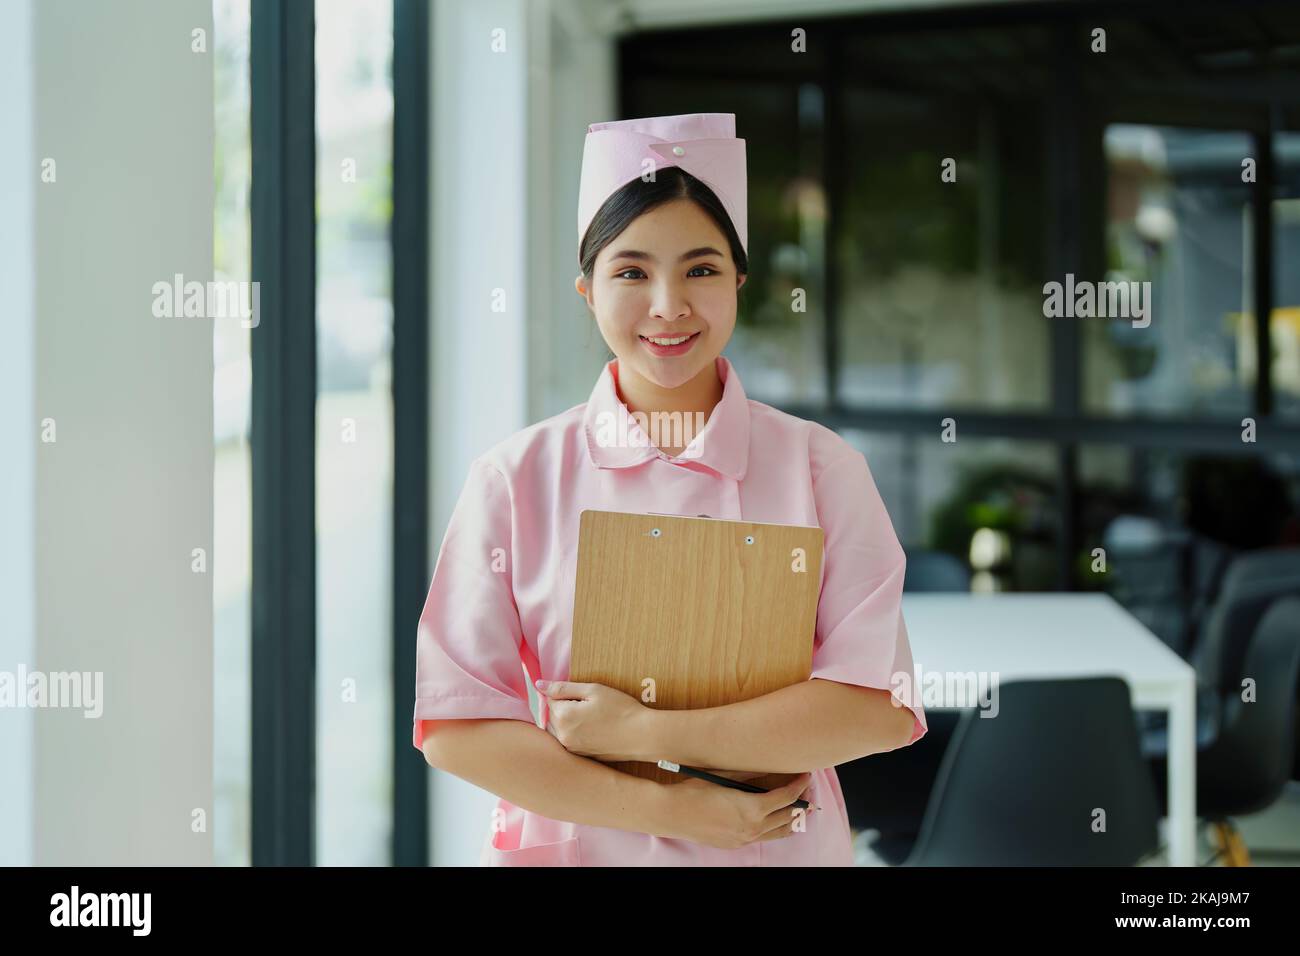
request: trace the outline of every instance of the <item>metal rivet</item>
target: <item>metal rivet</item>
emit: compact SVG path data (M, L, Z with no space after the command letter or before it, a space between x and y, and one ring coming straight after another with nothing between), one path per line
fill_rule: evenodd
M677 156L681 156L685 155L685 151L683 147L679 146L674 146L672 150L673 154Z
M755 539L752 535L745 537L745 543L750 545L754 544Z
M657 537L661 536L661 531L659 528L655 528L650 532L652 536Z

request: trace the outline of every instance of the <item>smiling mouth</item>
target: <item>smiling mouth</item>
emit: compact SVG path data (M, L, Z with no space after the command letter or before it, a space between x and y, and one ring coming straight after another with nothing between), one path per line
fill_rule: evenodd
M663 336L655 337L663 341L655 341L648 337L643 335L638 335L641 340L650 344L662 347L673 347L686 344L699 335L698 331L686 336Z

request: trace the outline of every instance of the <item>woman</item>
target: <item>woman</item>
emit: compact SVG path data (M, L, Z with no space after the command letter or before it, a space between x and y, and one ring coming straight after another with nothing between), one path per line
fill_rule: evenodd
M850 865L853 860L850 829L834 765L913 743L927 730L900 605L905 559L863 456L832 431L747 398L735 370L721 353L734 329L738 293L747 273L744 140L736 139L732 114L691 114L592 125L587 133L580 192L578 289L612 352L587 402L518 432L474 461L443 541L419 625L413 741L429 762L500 796L480 861L486 865ZM587 509L678 514L823 527L825 546L811 679L744 702L700 710L660 711L603 684L567 682L580 511ZM616 771L610 761L662 759L698 767L800 774L785 786L755 795L691 778L667 785ZM697 434L648 435L641 423L664 418L704 424ZM542 730L530 712L523 668L539 689ZM791 805L802 797L813 805L806 812Z

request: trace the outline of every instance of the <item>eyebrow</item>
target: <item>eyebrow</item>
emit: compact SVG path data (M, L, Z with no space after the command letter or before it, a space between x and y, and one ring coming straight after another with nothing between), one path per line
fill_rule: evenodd
M704 246L692 249L681 255L677 261L682 262L692 259L707 256L713 256L722 257L723 253L714 247ZM638 250L621 250L612 255L614 259L623 258L656 261L656 257L646 252Z

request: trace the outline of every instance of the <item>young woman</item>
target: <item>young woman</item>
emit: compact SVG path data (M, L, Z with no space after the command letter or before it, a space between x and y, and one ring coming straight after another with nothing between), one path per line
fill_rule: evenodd
M532 425L476 458L448 526L418 629L413 742L431 764L499 795L480 862L486 865L850 865L853 859L850 829L834 765L910 744L927 731L900 606L905 558L863 456L831 430L749 399L723 350L734 329L738 292L747 275L744 141L736 138L732 114L692 114L593 125L586 136L579 210L580 274L575 282L612 353L586 403ZM689 515L823 527L825 545L811 679L747 701L700 710L659 711L611 687L567 681L580 513L584 509ZM800 774L785 786L755 795L692 778L666 785L617 771L608 761L662 759L704 768ZM662 420L655 413L681 413L680 422L704 422L698 434L652 440L638 422ZM541 728L530 711L524 669L539 689ZM791 805L801 796L813 805L804 813Z

